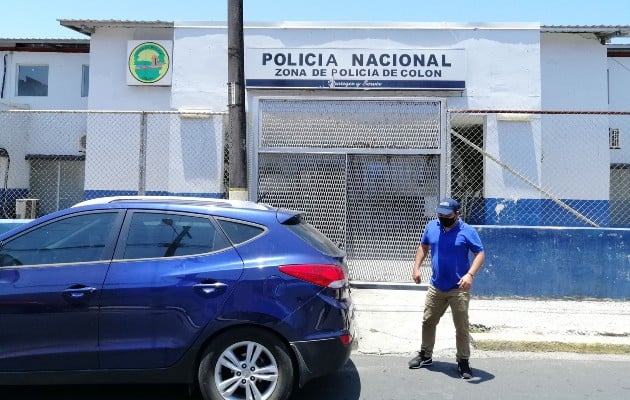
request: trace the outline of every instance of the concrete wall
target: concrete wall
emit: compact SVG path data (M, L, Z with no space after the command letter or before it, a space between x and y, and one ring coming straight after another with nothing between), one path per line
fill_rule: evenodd
M545 159L541 163L541 178L543 187L557 188L554 194L559 198L575 200L608 200L610 168L610 154L608 138L608 117L591 115L582 118L580 123L573 123L567 127L567 121L555 116L543 116L542 121L542 147ZM595 111L608 111L607 49L597 38L579 35L557 34L544 34L541 40L541 55L544 62L541 69L541 78L544 89L542 105L544 110ZM559 148L562 143L568 147ZM588 186L582 183L589 182Z
M464 49L466 53L466 89L464 93L436 93L448 98L448 108L484 108L489 109L504 108L539 109L541 102L540 69L540 30L536 23L479 23L475 24L454 23L376 24L288 23L248 25L244 29L245 58L249 57L247 49L273 48L372 49ZM218 111L226 110L227 102L227 32L224 24L208 22L175 23L174 44L174 67L172 93L172 108L189 109L203 108ZM346 95L365 96L367 91L324 90L305 90L293 89L279 92L293 96L333 96ZM374 95L416 97L437 94L429 92L407 90L403 91L372 91ZM259 90L270 94L277 95L279 91Z
M275 24L249 24L245 29L245 58L249 49L273 48L344 49L441 49L464 50L466 54L466 91L436 92L415 90L353 91L332 89L312 90L247 90L249 129L258 116L251 106L262 96L347 97L411 97L437 96L446 99L448 109L608 110L607 69L611 77L611 109L626 109L629 102L626 88L629 77L624 59L606 59L606 48L592 35L542 33L536 23L406 23L396 24L279 22ZM51 92L59 94L58 80L65 83L67 97L62 107L49 98L46 105L32 104L33 108L86 108L87 99L71 97L80 94L80 66L90 63L90 94L87 106L89 110L153 110L196 109L223 111L227 110L227 33L225 23L201 22L176 22L174 28L100 28L91 36L89 60L87 54L48 55L36 53L12 54L7 82L12 82L16 63L37 63L38 56L51 66ZM489 153L500 155L503 162L521 170L538 186L554 189L554 194L570 204L594 203L592 208L603 211L591 217L606 226L611 162L629 162L629 145L613 151L608 149L608 126L618 126L603 119L595 124L561 129L548 118L535 117L531 122L500 121L489 116L484 122L484 147ZM87 123L89 156L86 165L86 193L132 194L138 186L136 121L118 125L109 123L100 118L91 118ZM484 191L487 211L478 223L542 226L547 222L539 215L526 210L547 207L539 192L518 180L495 163L484 163ZM173 73L171 86L130 86L126 84L127 44L131 40L173 40ZM43 143L40 137L30 132L19 137L0 138L0 142L12 155L12 170L25 177L26 163L23 156L27 152L47 154L52 151L52 144L41 150L34 143ZM177 149L182 133L178 127L170 126L154 130L163 148ZM84 130L63 132L53 151L69 154L76 153L76 138ZM146 183L148 191L186 192L175 178L164 184L167 174ZM183 169L185 154L171 152L167 171ZM11 180L8 187L25 190L29 183ZM109 168L114 158L126 160L117 168ZM599 155L593 162L583 163L583 159L592 159L593 152ZM223 161L217 157L214 169L219 170ZM64 69L57 68L61 61L72 64ZM52 77L58 71L64 74L60 79ZM34 124L37 133L48 133ZM569 218L565 225L577 224ZM7 93L14 93L14 88L8 86ZM620 126L624 138L626 127Z
M0 85L4 89L0 104L0 110L81 110L87 107L88 97L81 97L83 65L89 65L90 55L86 53L68 53L13 51L0 51ZM5 158L0 158L0 190L3 188L6 169L10 166L6 192L0 191L0 200L12 211L15 207L12 199L28 197L29 179L29 165L25 158L26 154L47 154L72 155L77 153L77 140L80 134L85 132L85 128L75 123L52 123L51 114L4 114L1 119L0 147L6 149L10 156L10 164ZM48 96L17 96L18 76L19 65L48 65ZM67 115L62 118L73 119ZM5 214L0 210L0 216Z
M486 150L492 154L499 155L502 161L521 173L537 186L549 190L571 207L593 210L588 217L600 225L606 226L610 223L609 212L610 152L608 148L608 116L587 115L581 116L533 115L531 121L499 121L491 115L486 122ZM541 109L547 111L603 111L608 110L606 49L595 36L583 35L542 33L540 43L540 61ZM536 226L541 225L584 226L584 222L565 212L530 186L516 178L505 169L493 163L485 163L485 176L486 211L483 224Z
M4 97L0 99L0 110L5 109L66 110L86 109L88 97L81 97L82 71L82 65L89 65L90 54L84 53L21 52L8 52L0 51L0 64L5 63L2 67L7 69L4 77ZM49 66L48 85L48 96L17 96L18 65L45 65ZM0 73L0 85L4 76Z
M607 47L601 44L594 35L561 34L543 33L541 37L541 58L542 106L544 110L584 110L595 111L608 109L607 82Z
M483 269L474 280L474 295L497 297L590 298L630 299L630 229L564 228L477 226L486 251L486 262Z
M128 66L127 51L127 44L129 40L172 40L173 33L172 29L157 28L145 29L117 28L119 29L99 29L92 36L90 40L90 91L88 109L93 110L170 110L170 86L129 86L126 82L126 74Z
M218 116L193 119L180 119L176 116L158 115L153 114L147 120L146 177L146 194L184 194L217 197L222 193L223 142L222 117ZM129 40L173 40L173 29L161 28L140 29L136 28L118 28L114 29L99 29L91 38L91 82L89 110L136 110L165 111L172 110L171 96L177 97L175 88L170 86L131 86L126 83L127 55L127 45ZM138 191L140 170L138 156L140 147L141 119L140 113L116 117L112 114L90 115L88 122L88 157L86 161L85 196L91 198L106 195L134 194ZM209 44L195 42L193 38L184 38L181 45L175 48L172 57L174 87L182 74L189 75L188 69L199 69L206 72L201 79L183 89L194 97L202 97L204 102L188 102L181 105L176 103L175 108L209 109L209 99L220 98L213 93L204 98L206 81L218 86L226 94L225 78L215 75L211 70L215 64L206 60L208 54L227 54L225 46L220 50L207 51ZM226 109L227 100L221 100L221 110ZM220 66L228 65L225 60Z
M630 57L608 57L609 87L609 109L612 111L623 111L627 112L630 108L630 92L628 89L630 86ZM610 116L610 128L619 128L621 137L621 149L610 149L611 163L630 163L630 118L627 116Z

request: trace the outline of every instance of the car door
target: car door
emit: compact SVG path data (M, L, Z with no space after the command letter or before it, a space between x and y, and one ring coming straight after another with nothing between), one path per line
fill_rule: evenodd
M28 229L4 240L0 247L0 371L52 371L94 369L98 367L98 300L114 248L114 242L122 222L122 214L117 211L105 212L92 212L67 215Z
M130 211L123 227L124 234L120 241L104 285L100 311L100 367L106 369L141 368L158 368L170 366L178 360L190 346L203 328L220 313L222 305L233 289L242 272L243 264L239 256L211 217L173 212Z

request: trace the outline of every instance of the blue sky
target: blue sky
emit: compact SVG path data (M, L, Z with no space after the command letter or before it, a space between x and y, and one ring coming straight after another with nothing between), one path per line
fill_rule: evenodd
M416 22L538 22L544 25L630 25L630 15L623 1L615 0L442 0L383 0L244 0L244 21L367 21L384 22L393 21ZM151 21L155 20L174 21L226 21L228 0L26 0L11 0L0 6L0 38L88 38L58 24L58 19L111 19Z

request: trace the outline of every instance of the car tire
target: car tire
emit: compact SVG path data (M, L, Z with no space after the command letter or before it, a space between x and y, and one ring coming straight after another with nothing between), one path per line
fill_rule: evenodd
M287 346L271 333L261 329L248 327L228 331L214 339L204 354L199 364L198 375L199 388L205 400L237 399L259 398L263 400L286 400L292 393L294 382L294 368Z

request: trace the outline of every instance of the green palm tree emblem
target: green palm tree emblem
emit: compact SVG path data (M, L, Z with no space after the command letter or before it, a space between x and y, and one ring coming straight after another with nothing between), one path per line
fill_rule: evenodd
M170 62L168 54L165 48L159 44L154 42L147 42L136 46L130 54L129 61L129 69L134 78L143 83L153 83L162 79L169 69Z

